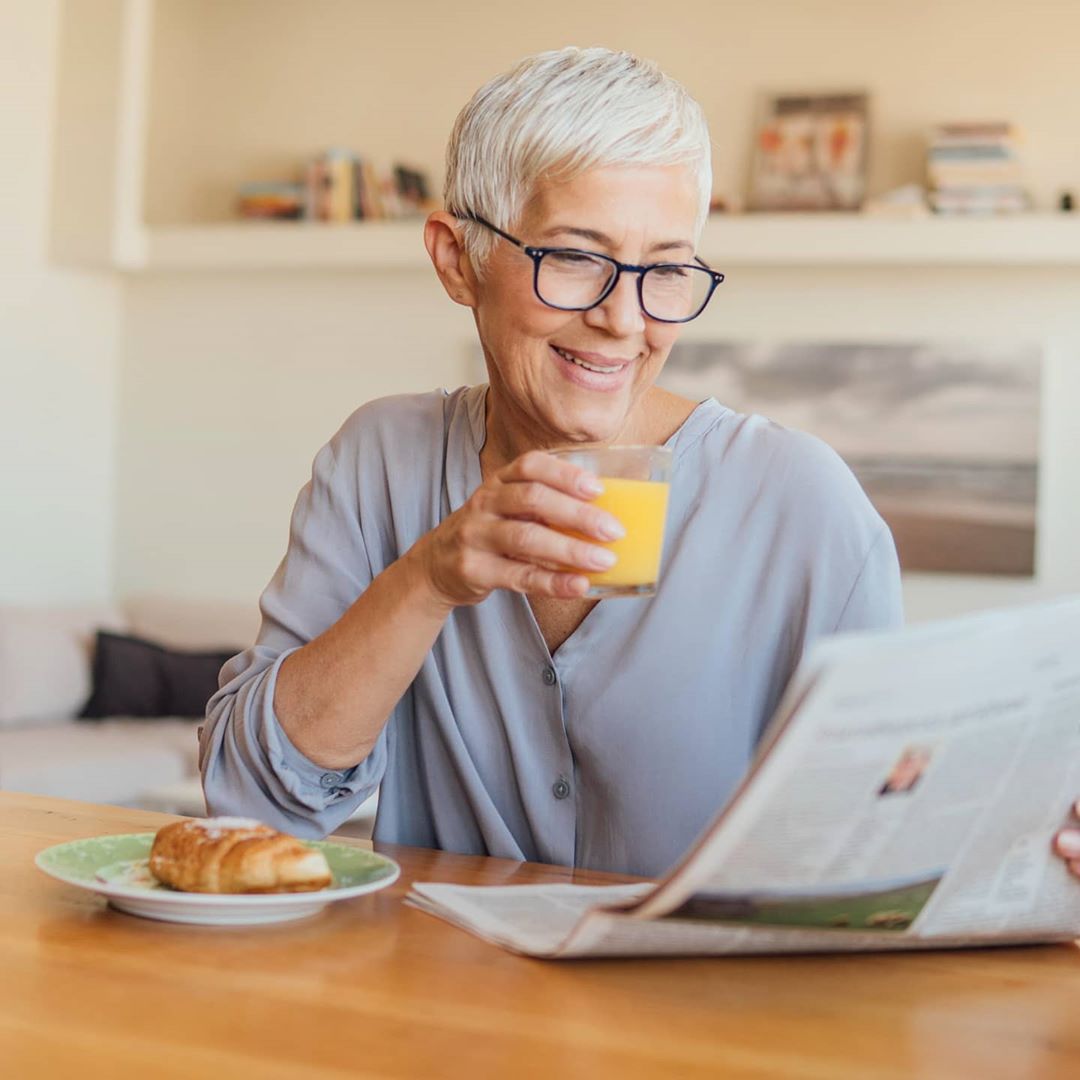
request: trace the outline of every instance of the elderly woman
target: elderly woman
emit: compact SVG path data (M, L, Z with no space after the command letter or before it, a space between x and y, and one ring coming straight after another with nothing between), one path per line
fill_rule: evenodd
M700 314L721 279L694 256L711 191L710 143L702 111L682 87L647 62L609 50L570 48L529 58L479 90L456 121L447 152L446 207L426 221L426 249L450 299L471 308L488 367L488 385L378 400L359 408L319 453L293 513L288 552L262 597L258 643L225 665L202 737L201 768L212 813L253 815L299 835L321 836L335 829L379 786L376 839L466 852L648 874L660 874L682 854L734 789L799 658L814 638L841 630L895 626L901 622L899 573L891 535L839 458L820 442L710 401L690 402L653 385L684 323ZM544 451L563 445L662 443L674 453L663 577L655 598L589 600L585 572L605 567L611 555L597 543L619 536L621 523L591 504L598 478Z
M458 117L447 150L446 207L427 221L424 240L449 298L472 309L488 369L488 385L374 401L357 410L318 455L294 511L287 554L261 599L262 627L256 645L227 664L203 734L201 762L208 805L213 813L253 815L299 835L317 836L334 830L379 786L376 839L515 858L656 875L676 861L729 796L804 649L818 635L901 622L899 575L892 537L841 460L820 442L708 400L695 404L653 385L684 323L699 314L718 282L694 257L711 192L710 142L702 111L681 86L638 58L601 49L566 49L529 58L480 89ZM543 451L567 444L665 444L674 454L662 583L655 598L587 599L584 572L605 567L606 549L560 530L603 541L618 536L621 524L592 505L597 478ZM679 311L669 309L656 265L681 265L695 282ZM581 265L568 294L559 265Z

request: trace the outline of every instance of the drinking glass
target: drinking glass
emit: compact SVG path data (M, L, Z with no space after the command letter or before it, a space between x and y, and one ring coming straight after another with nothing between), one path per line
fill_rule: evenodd
M592 448L557 449L553 454L593 473L599 478L605 490L591 502L613 515L625 527L626 535L618 540L601 543L589 536L590 542L610 549L619 561L610 569L586 574L592 584L584 596L598 598L621 596L651 596L655 594L659 578L672 466L672 450L657 446L609 446Z

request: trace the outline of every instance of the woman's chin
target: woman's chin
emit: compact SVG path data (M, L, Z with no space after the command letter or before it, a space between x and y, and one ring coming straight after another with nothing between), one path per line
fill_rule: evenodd
M616 441L627 426L628 417L625 409L614 409L610 407L603 409L592 408L567 410L558 415L558 426L564 441L568 443L599 444L608 444Z

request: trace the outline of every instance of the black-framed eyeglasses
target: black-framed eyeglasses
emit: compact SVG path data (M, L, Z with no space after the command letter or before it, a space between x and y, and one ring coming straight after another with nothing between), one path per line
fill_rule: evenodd
M684 323L692 320L701 314L725 276L695 257L695 263L658 263L646 265L625 264L607 255L571 248L529 246L476 214L462 213L457 217L482 225L516 246L534 262L533 286L536 297L547 306L564 311L585 311L600 305L613 291L623 273L636 274L638 298L642 311L652 320L667 323Z

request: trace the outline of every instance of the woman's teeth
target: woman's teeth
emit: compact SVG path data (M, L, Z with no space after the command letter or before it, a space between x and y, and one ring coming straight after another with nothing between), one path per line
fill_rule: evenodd
M555 351L563 358L588 370L599 373L610 374L620 371L625 365L621 364L610 366L603 366L589 363L557 347L552 346Z

